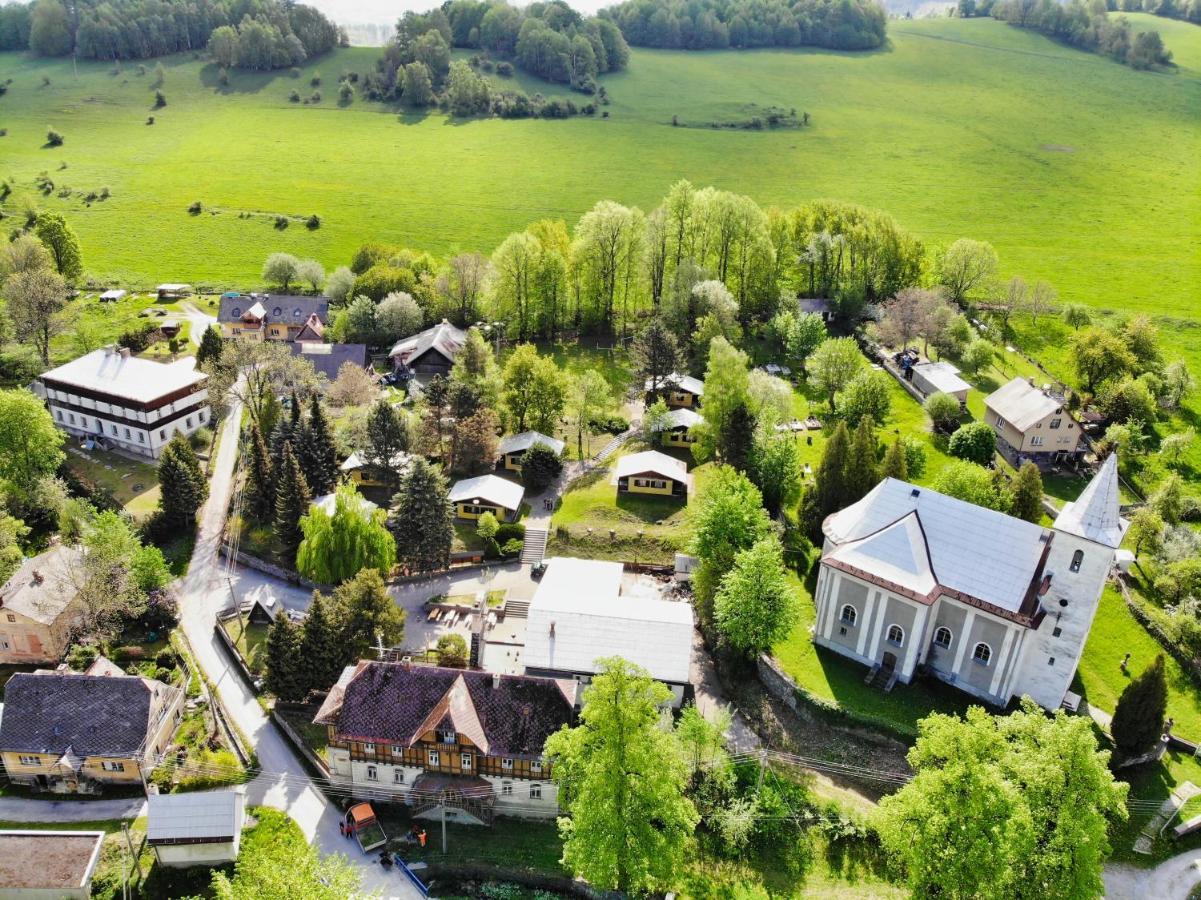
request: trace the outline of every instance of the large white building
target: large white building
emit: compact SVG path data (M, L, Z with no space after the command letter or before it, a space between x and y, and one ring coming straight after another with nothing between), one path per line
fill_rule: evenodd
M127 349L106 346L41 375L33 388L46 400L55 423L70 434L97 441L103 447L111 446L156 459L176 431L189 435L210 422L211 412L208 400L207 375L195 368L195 359L188 357L166 364L132 356Z
M885 479L862 500L828 517L823 526L825 540L816 589L815 643L876 669L881 681L909 682L918 668L988 702L1003 705L1024 694L1050 710L1060 706L1074 675L1106 581L1128 523L1120 518L1116 456L1110 456L1076 502L1065 505L1050 529L894 479Z

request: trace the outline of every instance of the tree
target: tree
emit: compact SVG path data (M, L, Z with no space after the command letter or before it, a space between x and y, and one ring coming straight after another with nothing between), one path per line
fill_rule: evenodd
M388 344L419 332L424 322L424 314L417 302L410 294L403 292L392 292L385 296L376 309L375 318L376 332L380 343Z
M739 471L747 471L751 463L754 447L756 424L756 419L745 405L738 405L731 410L718 437L718 444L723 462Z
M1185 363L1181 360L1176 360L1166 366L1163 373L1163 387L1160 398L1160 402L1166 409L1173 410L1179 407L1182 401L1193 393L1195 389L1195 382Z
M273 527L280 559L290 566L294 564L297 551L304 537L300 522L309 510L311 494L290 442L284 442L276 475L276 503Z
M631 363L640 382L646 386L647 394L657 394L669 385L671 376L679 371L682 360L677 341L658 318L652 320L636 337L630 348Z
M195 528L196 513L208 495L208 484L192 446L182 432L176 432L162 452L158 464L158 478L160 487L159 508L166 524L191 531Z
M547 740L545 751L552 761L561 804L569 815L559 821L564 843L563 862L571 871L599 888L641 893L673 883L699 818L685 792L688 770L676 735L665 727L660 709L672 697L669 688L653 680L646 671L619 658L600 660L601 671L585 690L579 726L561 729Z
M971 375L977 374L992 363L996 355L996 351L993 345L983 338L977 338L969 342L960 353L960 364L964 371Z
M1101 867L1109 851L1107 832L1110 822L1124 820L1127 785L1115 781L1108 767L1108 753L1098 750L1090 721L1058 711L1051 717L1027 698L1018 712L994 718L977 705L962 718L936 713L919 722L919 738L907 756L916 776L900 791L882 801L875 822L885 848L904 865L911 893L917 897L939 896L953 900L1023 896L1036 884L1040 896L1059 898L1102 896Z
M792 631L800 608L798 598L788 581L783 561L783 550L778 538L771 534L735 556L733 568L723 576L715 601L715 620L719 634L736 649L749 656L768 650Z
M865 365L865 361L854 339L849 338L829 338L816 348L809 361L809 379L815 388L827 396L830 405L831 413L835 411L836 394L846 386Z
M1118 337L1106 329L1094 326L1076 332L1070 339L1069 344L1074 368L1085 389L1091 393L1095 391L1098 385L1108 378L1114 378L1133 371L1137 363L1135 356Z
M843 480L845 493L843 505L855 502L865 496L879 482L879 475L877 459L877 443L874 430L874 424L870 417L864 417L859 422L850 441Z
M771 523L764 509L760 492L746 476L728 467L720 467L696 503L694 534L691 547L699 562L693 583L696 610L703 624L711 624L714 600L722 578L732 567L737 553L750 547L770 533Z
M345 408L361 406L369 402L379 394L379 388L372 374L362 366L352 361L346 361L339 368L337 376L326 391L326 398L334 405Z
M269 628L266 642L265 687L281 701L294 702L304 700L307 695L306 661L301 656L301 632L285 612L277 616Z
M318 260L306 259L298 262L296 269L296 276L298 281L308 285L309 290L314 294L318 293L326 277L324 269Z
M739 453L745 465L745 451L749 450L747 421L744 417L749 404L748 356L734 347L724 338L718 337L711 342L708 353L708 363L705 374L704 421L693 428L696 440L692 451L699 461L716 455L723 460L729 461L728 454L733 451ZM734 412L741 407L743 413ZM728 443L736 439L737 444Z
M406 619L406 613L389 594L380 571L374 568L365 568L333 591L331 599L339 629L338 643L347 664L373 655L375 647L381 642L386 649L396 647L403 643Z
M340 639L341 624L338 620L339 611L335 607L333 601L320 591L314 591L302 625L298 651L299 659L303 660L306 692L310 690L325 691L330 689L338 678L344 666L354 661L346 652L345 646Z
M1057 297L1057 292L1048 282L1040 280L1035 284L1026 297L1025 307L1031 316L1032 324L1036 325L1040 315L1050 314L1054 310Z
M266 260L262 272L262 276L268 284L278 285L286 295L300 276L300 261L293 255L280 252L269 254Z
M454 427L453 438L453 471L460 473L469 473L484 466L490 466L497 457L499 420L495 412L487 407L480 407L476 412L465 418L457 419Z
M1159 653L1151 665L1126 685L1118 699L1110 729L1119 757L1125 758L1135 757L1151 749L1161 738L1167 707L1167 688L1163 656Z
M960 306L967 305L968 299L978 291L986 290L996 275L999 257L989 243L963 238L954 242L941 257L938 264L938 275L940 283L947 291L948 300Z
M52 268L53 262L48 251L38 238L28 232L19 234L15 239L0 247L0 280L16 273Z
M850 457L850 433L845 423L840 421L823 449L822 457L815 474L814 493L817 506L817 525L830 514L853 502L847 482L848 461Z
M907 287L898 292L893 298L884 304L884 314L879 326L880 338L890 346L902 349L907 348L913 338L926 333L926 322L929 316L929 310L934 304L941 302L936 293L918 287Z
M387 473L387 479L391 484L399 481L399 474L396 469L396 461L401 454L409 450L411 443L411 437L407 419L403 413L387 401L381 399L373 406L368 415L366 433L367 442L363 452L366 461Z
M1122 327L1119 335L1137 361L1139 371L1157 370L1162 362L1162 355L1160 350L1158 329L1150 317L1144 314L1132 316Z
M320 383L312 364L305 354L293 354L285 341L231 341L225 348L220 366L216 367L210 378L210 397L218 404L236 400L245 405L252 421L258 424L266 439L270 434L271 419L279 410L278 398L294 392L303 398L320 389Z
M898 435L889 446L883 460L880 473L882 477L889 477L904 481L908 480L908 465L902 438Z
M257 425L252 422L248 439L249 461L246 471L243 501L243 509L251 519L261 524L269 524L274 521L275 511L275 473L272 458L265 441Z
M529 491L533 494L540 493L556 480L562 471L562 462L558 454L550 447L540 442L535 444L526 451L522 459L522 479Z
M410 571L432 571L448 568L454 534L453 515L445 479L438 468L421 458L416 458L403 478L393 504L389 525L397 543L399 559Z
M1008 511L1010 515L1036 524L1041 521L1043 513L1043 485L1039 468L1032 462L1027 460L1020 467L1013 485L1011 505Z
M932 485L933 489L941 493L981 506L1003 512L1008 512L1011 505L1011 498L1008 492L1000 490L989 470L975 463L964 460L956 460L945 466L939 473Z
M196 367L207 369L220 364L224 346L224 342L218 326L211 326L204 331L196 352Z
M77 237L62 215L44 212L38 215L34 229L36 234L48 251L54 264L55 269L65 282L74 283L83 273L82 258Z
M567 401L563 375L551 358L539 356L535 347L529 344L521 344L509 356L504 368L501 400L510 428L516 432L526 431L527 426L540 431L553 433Z
M64 433L54 425L53 419L41 400L25 389L0 390L0 481L9 489L26 487L57 471L65 456L62 450L65 439Z
M338 306L345 305L351 297L355 280L355 274L349 267L340 266L326 279L326 294L330 299L331 305Z
M64 280L55 272L44 268L11 274L3 284L3 294L16 339L33 343L44 365L49 365L49 350L52 339L66 329L65 313L67 289Z
M891 410L891 395L892 387L890 376L881 371L868 369L858 373L837 396L837 411L850 427L855 427L865 418L869 418L881 424L887 420Z
M296 568L301 575L315 582L326 584L340 584L366 568L389 571L396 560L396 543L385 525L386 513L382 510L366 506L363 498L351 484L338 488L335 499L335 509L332 515L319 507L312 507L299 521L299 527L304 536L296 553Z
M802 471L798 445L793 435L765 428L761 424L756 433L748 475L761 492L764 506L770 515L776 517L786 505L795 503L799 492Z
M458 633L442 634L435 646L435 652L437 656L439 665L449 667L462 668L467 666L469 659L469 650L466 640Z
M789 311L777 315L773 322L780 321L776 331L780 338L786 360L791 366L804 374L811 354L828 336L824 319L818 313L802 313L796 317Z
M1180 525L1184 511L1184 486L1181 478L1177 473L1172 473L1162 480L1158 487L1149 499L1149 507L1161 516L1164 522L1172 526Z
M466 385L474 391L482 404L493 408L497 408L501 387L501 376L492 348L479 329L474 327L468 329L466 339L455 360L450 377L452 384Z
M1146 376L1136 379L1129 376L1124 376L1119 379L1107 381L1101 388L1096 399L1098 406L1106 417L1115 422L1134 425L1147 431L1154 425L1158 414L1158 404L1147 383L1146 379L1154 376Z
M1161 515L1152 508L1144 506L1137 511L1131 519L1128 532L1128 539L1133 543L1135 556L1138 557L1145 547L1149 553L1156 554L1161 547L1165 528L1165 523Z
M1169 466L1179 467L1181 455L1189 450L1196 438L1196 431L1190 427L1166 436L1160 442L1160 455L1166 458Z
M70 53L74 43L68 11L60 0L37 0L32 6L28 39L29 49L41 56L62 56Z
M336 446L319 397L315 392L310 396L308 420L297 441L294 437L295 450L307 483L313 495L320 496L331 492L336 484L338 471Z
M460 253L448 260L446 269L435 281L435 288L445 303L451 305L454 320L460 325L468 325L477 319L479 299L490 273L490 264L487 258L478 253Z
M425 64L419 61L415 61L405 65L403 71L403 84L402 95L406 104L416 107L430 106L434 100L434 95L432 81L429 69Z
M1091 324L1091 315L1087 307L1082 304L1073 303L1069 303L1064 305L1063 309L1061 314L1064 322L1075 330Z
M974 421L962 426L952 434L948 443L948 452L952 456L985 466L991 463L996 450L996 436L994 430L984 422Z
M568 418L576 433L577 441L577 459L585 459L585 442L587 437L587 449L590 453L591 425L594 420L605 413L613 405L613 398L608 383L598 370L589 368L573 378L567 393L566 406ZM644 429L646 424L644 415Z

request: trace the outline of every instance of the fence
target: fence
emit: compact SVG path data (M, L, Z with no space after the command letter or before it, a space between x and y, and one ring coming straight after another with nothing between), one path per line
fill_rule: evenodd
M279 707L293 708L290 704L281 704L277 702L276 707L271 710L270 715L271 720L280 730L288 741L292 744L293 748L323 779L329 779L331 774L328 764L316 752L311 749L303 738L284 717L279 711Z

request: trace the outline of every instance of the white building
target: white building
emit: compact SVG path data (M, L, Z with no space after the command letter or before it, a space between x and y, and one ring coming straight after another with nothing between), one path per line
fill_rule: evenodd
M551 558L529 608L523 656L527 675L575 679L586 684L600 669L598 660L616 655L642 667L673 690L676 707L682 702L689 679L694 615L689 603L622 596L622 563L568 558Z
M195 360L190 357L166 364L131 356L127 350L107 347L92 352L42 375L34 386L34 391L45 399L56 424L70 434L95 441L102 447L113 446L155 459L177 431L189 435L210 422L211 412L208 400L207 375L195 369Z
M245 820L245 787L229 790L165 795L153 794L148 797L147 841L154 849L159 863L168 867L213 866L235 861L239 853L241 833Z
M967 397L972 385L960 377L958 368L947 361L918 363L910 369L912 382L925 397L936 392L946 393L956 398L962 406L966 405Z
M1128 524L1120 518L1116 457L1111 455L1077 501L1066 505L1049 529L894 479L886 479L860 501L828 517L823 526L825 541L816 590L817 614L814 642L875 669L881 682L908 682L919 669L997 706L1025 694L1050 710L1059 707L1071 683L1118 547Z

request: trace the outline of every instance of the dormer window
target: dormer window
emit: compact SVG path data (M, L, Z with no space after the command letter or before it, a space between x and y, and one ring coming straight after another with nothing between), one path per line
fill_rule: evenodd
M1076 573L1080 571L1083 559L1083 551L1078 549L1074 553L1069 567L1071 572Z
M437 734L438 743L453 744L457 743L456 738L456 733L452 730L439 730Z
M277 317L281 315L282 311L280 307L276 306L273 310L272 314Z

